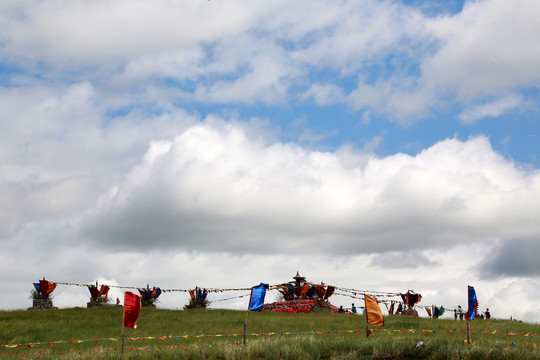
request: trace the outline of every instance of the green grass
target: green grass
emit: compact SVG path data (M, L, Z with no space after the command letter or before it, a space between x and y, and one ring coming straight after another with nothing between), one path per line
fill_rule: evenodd
M68 358L91 359L324 359L540 359L539 350L540 326L531 324L499 320L471 321L471 346L463 343L466 338L466 321L440 320L411 317L387 317L385 326L366 339L365 320L363 316L336 314L294 314L249 312L247 346L242 346L242 335L246 312L227 310L203 310L181 311L144 308L139 316L138 329L124 329L127 339L124 354L118 350L121 346L122 308L66 309L38 311L0 311L0 345L22 345L14 347L0 347L0 358L17 358L64 359ZM426 345L415 347L418 341L423 341ZM531 336L538 331L538 336Z

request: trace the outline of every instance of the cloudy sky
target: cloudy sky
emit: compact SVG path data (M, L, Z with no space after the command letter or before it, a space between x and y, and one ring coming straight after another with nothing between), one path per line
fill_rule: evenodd
M251 287L261 282L274 284L289 281L297 270L311 281L358 289L402 292L411 289L424 295L423 305L466 306L467 285L475 286L482 311L489 307L493 315L540 322L540 262L536 261L540 248L540 21L540 2L533 0L424 1L418 0L265 1L227 0L75 0L71 1L3 0L0 6L0 285L11 294L0 298L1 309L27 308L32 283L45 276L52 281L85 283L100 282L130 286L157 286L168 289ZM74 286L59 286L54 294L56 306L85 306L89 292ZM184 293L166 293L161 298L160 307L181 308L188 301ZM245 308L245 299L214 303L215 307ZM351 298L333 297L334 304L350 306ZM210 301L240 294L235 292L210 296Z

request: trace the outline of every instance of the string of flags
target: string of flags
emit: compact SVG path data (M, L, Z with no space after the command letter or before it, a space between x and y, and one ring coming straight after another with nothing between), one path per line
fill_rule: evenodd
M409 290L406 294L395 292L391 292L368 290L363 290L322 284L316 284L309 282L304 282L299 286L294 282L271 285L267 285L267 291L276 290L283 294L294 297L299 295L302 297L309 296L310 292L322 299L326 299L333 295L342 296L364 301L366 295L377 299L378 303L385 305L389 314L399 313L404 310L406 306L414 306L420 309L425 309L428 316L433 317L438 317L449 311L457 313L461 313L461 308L455 309L447 307L431 305L419 305L418 303L423 297ZM104 296L107 301L108 291L113 288L132 290L136 290L143 296L143 300L155 300L163 293L168 293L179 292L192 294L194 289L176 289L172 288L162 289L158 287L140 287L120 285L102 284L98 291L98 284L91 284L68 282L59 282L47 281L44 279L33 285L38 293L44 288L47 297L58 285L70 286L87 287L93 300L97 300L98 297ZM203 288L195 287L204 292L203 296L210 293L219 293L237 291L251 291L253 288ZM248 295L243 295L219 299L210 301L206 300L206 304L235 299L242 298ZM478 304L476 300L475 310L469 313L473 317L478 315Z
M360 295L367 294L373 297L396 297L400 296L400 293L394 292L394 293L369 290L360 290L327 285L324 286L347 293L352 293L355 297L358 293ZM217 293L233 291L251 291L251 287L243 288L204 288L209 293ZM94 287L94 284L67 282L58 282L48 281L56 287L56 285L87 287ZM128 289L133 290L143 289L146 287L136 286L115 285L107 284L101 284L110 288ZM165 293L172 292L180 292L189 293L192 289L165 289L161 288L160 291ZM287 283L280 283L282 284L268 285L268 290L278 290L289 284Z
M4 348L8 349L25 347L30 348L40 345L48 345L52 347L59 344L79 344L91 342L115 341L121 341L120 337L109 337L107 338L100 337L91 339L75 339L67 340L45 341L29 343L7 344L4 345L0 344L0 348ZM204 338L219 338L242 337L244 334L231 333L233 334L219 334L179 335L136 337L126 337L125 341L170 340L184 340ZM378 327L372 331L377 332L384 333L388 335L411 334L416 334L420 333L424 335L433 334L440 332L445 332L451 336L455 333L465 333L466 329L439 330L417 329L393 329L391 330ZM295 332L288 332L284 331L280 332L260 333L248 333L247 336L266 336L289 335L314 335L352 333L362 333L362 330L342 330L320 331L311 330L313 331ZM488 335L500 335L514 337L514 336L533 337L537 336L537 333L521 331L511 331L507 333L500 330L468 330L472 333Z

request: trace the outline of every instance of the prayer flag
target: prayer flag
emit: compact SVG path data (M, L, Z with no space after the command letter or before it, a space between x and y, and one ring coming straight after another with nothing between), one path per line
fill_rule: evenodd
M260 283L260 285L252 287L250 299L249 304L248 311L262 311L263 306L266 292L266 290L270 284Z
M364 294L365 304L366 318L366 322L373 325L378 326L384 326L384 319L379 305L377 299L373 298L368 295Z
M41 292L44 297L47 297L47 295L53 292L57 285L57 284L54 283L46 280L40 280L39 283Z
M156 299L161 295L162 291L159 287L157 288L154 287L151 294L152 294L152 298Z
M140 296L126 291L125 293L124 302L123 325L125 327L129 327L134 329L138 328L136 324L141 308L141 303Z
M427 312L429 317L432 317L432 313L430 308L428 307L424 308L426 309L426 313Z
M107 297L109 289L111 289L106 285L101 285L101 287L98 294L98 297L104 295Z
M478 307L478 302L475 291L474 287L470 286L468 286L468 319L471 320L475 318L477 313Z
M443 306L442 305L439 309L438 307L439 312L439 316L442 316L444 314L445 310Z
M328 286L325 293L324 298L325 300L329 298L329 297L333 295L335 288L332 286Z

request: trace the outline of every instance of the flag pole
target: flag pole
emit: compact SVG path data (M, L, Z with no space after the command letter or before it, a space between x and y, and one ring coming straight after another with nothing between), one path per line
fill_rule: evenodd
M468 315L467 320L467 345L471 344L470 343L470 318Z
M366 324L366 338L368 338L370 333L369 332L368 321L367 304L365 294L364 295L364 301L365 301L364 305L364 309Z
M124 300L123 317L122 322L121 339L122 343L121 344L121 348L122 354L124 351L124 341L125 343L124 330L125 312L126 296L126 292L124 292Z
M243 342L244 347L246 344L247 329L248 317L249 311L250 310L246 311L246 318L244 323L244 327Z

